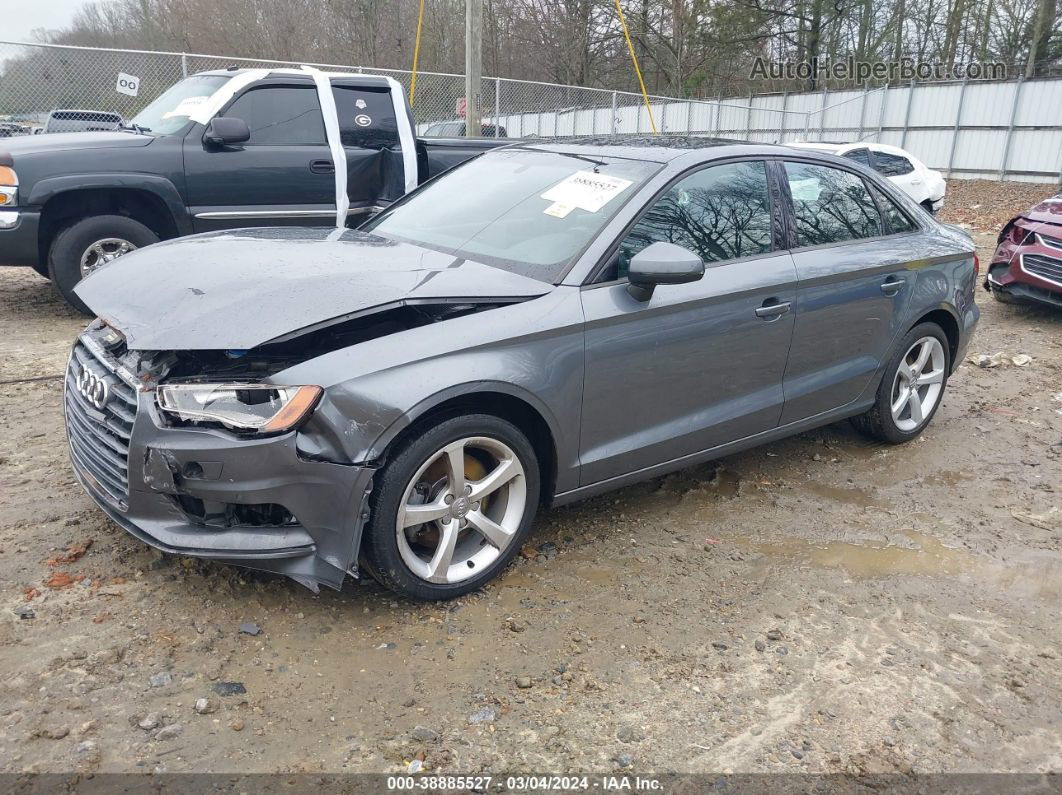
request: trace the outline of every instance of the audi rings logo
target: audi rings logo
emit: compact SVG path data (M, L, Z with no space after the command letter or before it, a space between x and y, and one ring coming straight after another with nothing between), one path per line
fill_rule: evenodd
M98 410L103 410L110 397L110 388L102 378L86 368L82 368L76 380L76 387L78 392L94 407Z

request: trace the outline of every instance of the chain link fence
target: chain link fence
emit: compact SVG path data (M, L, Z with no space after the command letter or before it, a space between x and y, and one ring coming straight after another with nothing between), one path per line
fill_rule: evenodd
M858 90L763 94L709 99L650 98L651 115L640 94L486 76L481 82L482 135L519 138L651 133L682 133L774 143L799 141L875 141L905 147L929 165L952 175L1062 183L1062 79L905 85ZM208 70L229 68L293 68L301 63L206 55L21 43L0 40L0 137L77 129L114 129L183 77ZM418 72L413 112L420 135L459 136L465 133L458 107L465 94L464 75ZM306 63L327 71L362 72L392 76L409 92L410 72L337 64Z
M409 92L411 72L346 65L280 61L181 53L106 49L0 41L0 124L7 125L0 135L23 134L72 126L53 123L73 118L49 119L55 113L93 123L102 118L127 120L182 77L202 71L229 68L293 68L304 64L325 70L381 74L393 77ZM640 94L510 79L484 77L481 86L481 110L485 135L507 137L652 133L654 121L658 132L693 132L759 140L776 140L778 130L802 131L806 126L807 113L769 108L757 109L755 123L745 107L733 102L715 101L691 102L663 97L651 97L652 119ZM458 106L465 94L464 75L419 71L413 109L420 134L463 135Z

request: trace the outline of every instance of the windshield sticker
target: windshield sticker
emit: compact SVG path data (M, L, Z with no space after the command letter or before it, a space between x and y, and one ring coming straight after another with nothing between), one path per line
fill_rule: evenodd
M574 208L571 204L567 204L560 202L554 202L545 209L542 213L559 218L565 218Z
M208 96L191 96L183 99L174 109L163 114L162 118L165 119L180 116L189 116L196 107L207 101Z
M541 199L579 208L592 213L596 213L617 195L632 184L630 180L599 174L589 171L580 171L571 175L542 194Z

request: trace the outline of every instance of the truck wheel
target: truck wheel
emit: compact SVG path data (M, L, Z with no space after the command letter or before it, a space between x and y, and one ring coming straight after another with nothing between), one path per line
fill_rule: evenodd
M383 585L410 599L423 600L449 599L477 589L501 572L518 552L534 520L539 500L539 466L533 447L523 433L512 424L495 416L479 414L458 416L444 420L406 441L376 477L363 547L369 571Z
M157 242L159 237L146 226L128 217L115 215L102 215L82 219L62 229L53 241L49 253L49 270L51 279L64 299L77 310L85 314L93 314L88 308L73 292L74 288L85 276L114 259L133 250Z

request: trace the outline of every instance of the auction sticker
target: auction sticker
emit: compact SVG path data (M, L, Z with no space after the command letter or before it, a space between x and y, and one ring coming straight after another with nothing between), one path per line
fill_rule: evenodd
M561 205L575 207L591 213L596 213L616 196L632 184L630 180L596 173L589 171L579 171L571 175L541 194L541 198Z

